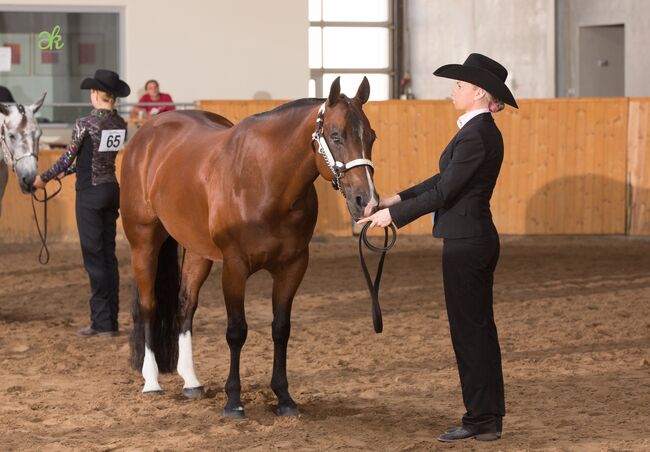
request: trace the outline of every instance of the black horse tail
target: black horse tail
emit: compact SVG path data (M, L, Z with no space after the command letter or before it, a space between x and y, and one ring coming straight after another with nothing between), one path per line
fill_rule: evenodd
M172 372L176 367L178 359L178 339L180 328L178 316L179 312L180 270L177 241L170 236L163 244L160 250L155 285L155 292L156 302L154 319L152 325L152 344L159 371L163 373ZM140 317L140 297L136 285L135 290L135 296L132 308L133 327L130 337L131 354L130 363L134 369L141 371L143 363L145 344L144 325Z

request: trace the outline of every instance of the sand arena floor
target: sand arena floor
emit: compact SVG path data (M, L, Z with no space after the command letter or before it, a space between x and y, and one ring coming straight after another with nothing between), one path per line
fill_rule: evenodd
M650 450L650 241L611 237L504 237L495 286L495 311L503 355L507 406L503 440L489 444L473 442L443 446L434 439L441 431L457 423L463 412L458 378L449 336L441 283L441 243L429 237L400 237L386 264L381 296L384 319L384 334L373 334L369 298L360 272L354 239L321 238L313 241L311 264L294 304L288 366L290 389L302 412L299 418L278 418L273 413L275 398L269 386L272 361L270 277L262 272L250 278L247 293L248 340L243 350L241 374L247 420L235 421L221 417L229 360L225 334L226 316L220 289L221 266L217 264L204 288L195 321L194 344L196 370L207 390L205 398L188 402L181 397L182 380L175 374L162 375L163 396L142 396L142 378L127 366L131 274L128 245L121 243L118 252L122 280L120 317L122 336L115 338L78 339L73 333L88 323L88 284L77 243L53 243L51 261L45 268L37 264L37 244L0 245L0 450L402 450Z

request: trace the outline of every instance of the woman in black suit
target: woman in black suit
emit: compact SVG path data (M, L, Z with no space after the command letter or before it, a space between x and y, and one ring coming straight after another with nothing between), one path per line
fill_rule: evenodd
M400 228L427 213L434 213L433 236L444 239L442 264L446 306L449 320L451 336L457 362L466 412L462 419L462 425L448 430L437 439L444 441L455 441L473 438L486 441L500 439L505 408L500 349L493 314L493 277L499 254L499 236L492 220L489 202L498 177L503 158L503 139L491 115L503 109L505 103L518 108L514 97L505 84L507 70L497 62L483 55L471 54L462 65L454 64L442 66L433 75L456 80L452 98L455 108L465 112L458 120L459 130L441 155L439 173L417 185L380 201L381 210L360 221L383 227L392 223Z

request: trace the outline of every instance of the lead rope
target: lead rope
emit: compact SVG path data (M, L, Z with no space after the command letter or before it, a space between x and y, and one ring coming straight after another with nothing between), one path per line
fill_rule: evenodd
M374 329L377 334L383 332L383 323L379 299L379 288L386 254L396 242L397 235L395 226L392 224L384 228L384 243L383 247L374 246L367 238L367 233L370 223L365 223L361 231L359 238L359 255L362 269L371 297L371 305ZM368 270L363 253L363 249L362 244L363 244L372 251L381 254L378 264L375 279L373 281ZM388 237L388 231L389 227L392 232L392 239L389 244Z
M51 196L47 196L47 191L44 187L44 195L43 199L39 199L34 191L32 194L32 206L34 219L41 243L41 248L39 252L38 259L40 264L44 265L48 264L50 257L50 253L47 244L47 236L48 232L47 221L47 205L48 201L56 196L62 190L62 183L59 178L55 178L59 185L59 186ZM36 210L36 202L39 202L43 204L43 230L40 226Z

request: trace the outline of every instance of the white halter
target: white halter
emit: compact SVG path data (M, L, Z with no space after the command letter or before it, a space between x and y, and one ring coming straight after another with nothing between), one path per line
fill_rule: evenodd
M323 134L324 117L325 109L327 101L325 101L319 109L316 121L316 129L312 136L312 142L318 143L318 153L322 155L327 165L334 175L332 183L335 190L340 190L340 186L339 181L345 172L357 166L368 166L374 170L374 166L371 160L363 158L359 159L355 159L347 163L336 160L331 151Z

